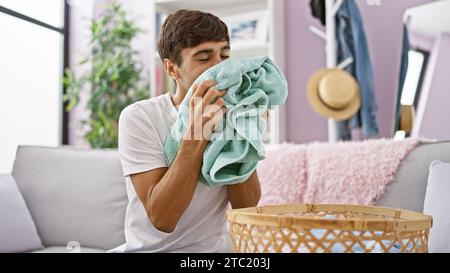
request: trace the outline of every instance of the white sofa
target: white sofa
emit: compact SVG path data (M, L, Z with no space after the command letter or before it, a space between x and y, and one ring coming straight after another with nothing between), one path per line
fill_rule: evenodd
M118 153L116 150L89 150L66 147L51 148L45 147L23 146L18 148L12 174L29 210L44 248L31 251L35 252L73 252L73 244L79 244L82 252L101 252L116 247L124 242L124 221L127 202L126 190ZM450 162L450 141L432 144L422 144L417 148L403 161L394 181L387 188L383 197L378 201L377 205L407 209L417 211L423 211L429 163L437 159Z

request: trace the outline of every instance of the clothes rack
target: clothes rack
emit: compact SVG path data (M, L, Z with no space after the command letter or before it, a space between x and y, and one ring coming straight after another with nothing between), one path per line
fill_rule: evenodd
M328 68L335 68L344 69L353 62L353 59L351 58L345 60L341 63L337 65L337 52L336 29L336 22L335 17L338 11L344 0L325 0L326 12L326 27L324 31L314 26L310 26L310 31L322 39L324 39L326 44L325 51L326 49L326 64ZM328 121L328 138L329 142L338 142L337 127L336 120L330 119Z

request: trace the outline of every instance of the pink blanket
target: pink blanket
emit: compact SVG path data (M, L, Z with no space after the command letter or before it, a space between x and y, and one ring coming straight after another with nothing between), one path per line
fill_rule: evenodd
M351 142L331 144L325 143L316 143L305 145L283 144L266 151L266 159L260 162L257 169L262 191L262 197L259 205L305 203L328 204L349 204L372 205L382 195L387 184L393 181L396 172L402 160L421 142L417 139L409 139L398 141L383 139L379 140L371 140L360 142Z

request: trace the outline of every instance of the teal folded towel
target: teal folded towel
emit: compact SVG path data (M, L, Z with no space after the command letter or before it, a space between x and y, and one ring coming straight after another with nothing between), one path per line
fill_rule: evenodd
M226 105L227 111L222 123L212 136L203 154L203 163L199 180L210 187L224 185L231 185L241 183L247 180L256 168L259 161L264 159L265 153L264 144L262 135L266 128L266 122L263 115L267 110L284 104L288 95L286 79L280 70L267 56L254 58L236 59L228 59L209 69L199 76L194 83L200 83L206 80L214 80L217 85L217 90L227 90L227 94L223 98ZM189 119L189 101L193 92L191 86L180 106L178 116L164 144L164 151L168 161L171 165L176 156Z

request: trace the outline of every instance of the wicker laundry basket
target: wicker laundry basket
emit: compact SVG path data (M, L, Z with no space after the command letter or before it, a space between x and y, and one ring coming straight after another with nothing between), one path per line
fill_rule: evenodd
M428 241L429 231L432 225L432 217L420 213L399 209L367 206L349 205L318 205L307 204L303 205L289 205L258 207L227 211L227 218L234 251L242 253L281 253L285 252L292 253L393 253L428 252Z

